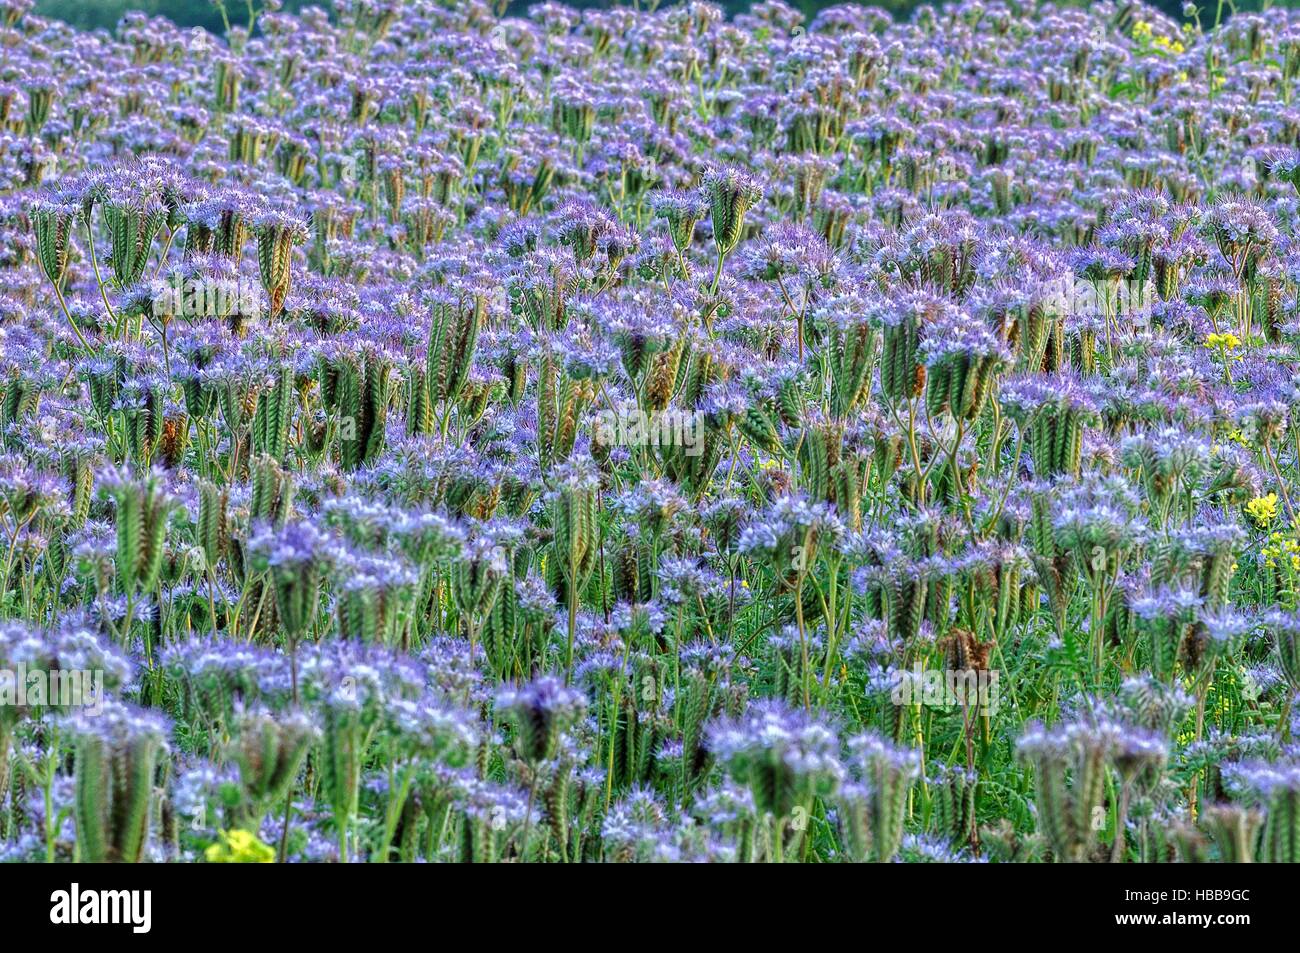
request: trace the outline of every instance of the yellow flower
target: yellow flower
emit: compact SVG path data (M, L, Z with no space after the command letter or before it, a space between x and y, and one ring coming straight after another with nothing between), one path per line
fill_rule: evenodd
M1250 449L1251 445L1242 432L1239 429L1233 428L1228 432L1228 438L1239 445Z
M208 863L270 863L274 861L276 851L248 830L235 829L227 832L219 832L220 840L205 849L204 856Z
M1208 347L1219 349L1225 352L1234 350L1241 345L1240 339L1235 335L1230 332L1225 332L1221 333L1210 333L1205 340Z
M1261 552L1266 567L1271 569L1277 568L1279 560L1294 571L1300 571L1300 541L1281 532L1272 532L1269 537L1268 542L1262 547Z
M1132 38L1139 42L1152 40L1153 32L1152 25L1148 22L1139 20L1134 23L1132 31Z
M1247 514L1255 521L1256 525L1262 528L1270 524L1277 516L1277 494L1271 492L1265 496L1252 499L1245 507Z

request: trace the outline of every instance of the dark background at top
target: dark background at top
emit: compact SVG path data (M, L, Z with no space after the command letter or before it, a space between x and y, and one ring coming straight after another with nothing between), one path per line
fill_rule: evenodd
M215 32L221 32L221 19L215 7L207 0L37 0L35 11L41 15L60 18L84 29L113 28L125 11L139 10L151 15L163 15L184 26L203 26ZM901 18L906 18L919 3L914 0L875 0L871 5L887 8ZM244 0L227 0L231 24L247 22L247 11ZM791 6L803 10L810 18L818 9L831 4L831 0L787 0ZM330 9L330 0L284 0L284 8L287 13L312 4ZM1173 17L1181 19L1182 0L1155 0L1154 5ZM1202 14L1202 23L1213 22L1217 0L1200 0L1199 5L1208 12ZM720 0L730 14L740 12L750 5L750 0ZM576 7L613 6L608 0L565 0ZM1258 10L1264 0L1238 0L1238 10ZM534 0L512 0L511 13L522 13ZM1300 5L1300 0L1283 0L1272 6L1289 7ZM1065 3L1060 5L1088 6L1087 2Z

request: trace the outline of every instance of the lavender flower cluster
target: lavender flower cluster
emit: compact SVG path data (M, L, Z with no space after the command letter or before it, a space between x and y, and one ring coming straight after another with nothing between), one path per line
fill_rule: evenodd
M967 0L899 22L859 4L828 7L811 22L776 0L729 20L711 3L580 11L547 2L509 19L480 0L347 0L287 17L270 4L221 38L132 14L112 33L82 33L0 0L0 859L23 861L635 862L1300 860L1300 530L1300 431L1289 418L1300 404L1300 14L1283 10L1177 25L1143 4Z

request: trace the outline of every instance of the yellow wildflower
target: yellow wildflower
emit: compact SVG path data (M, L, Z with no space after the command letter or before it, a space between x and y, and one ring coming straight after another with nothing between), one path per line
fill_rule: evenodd
M250 831L239 829L234 829L227 832L219 832L220 840L205 849L204 856L208 863L270 863L274 861L275 851Z
M1288 565L1294 570L1300 571L1300 541L1281 532L1275 532L1270 535L1268 543L1262 548L1261 553L1267 568L1276 568L1279 560L1283 561L1284 565Z
M1262 528L1268 525L1276 518L1278 498L1276 493L1271 492L1265 496L1254 498L1245 505L1245 509L1248 515L1255 521L1256 525Z
M1208 347L1218 349L1226 352L1234 350L1241 345L1240 339L1234 334L1230 332L1225 332L1221 333L1210 333L1205 340Z

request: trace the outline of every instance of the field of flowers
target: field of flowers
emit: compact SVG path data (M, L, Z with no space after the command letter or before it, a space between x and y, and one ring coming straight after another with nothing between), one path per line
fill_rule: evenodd
M897 22L866 6L832 6L809 23L778 1L729 19L708 2L644 11L540 5L513 19L477 0L351 0L293 17L265 10L221 37L131 15L110 36L36 18L28 0L0 0L0 859L13 861L1048 862L1300 860L1300 420L1300 150L1300 12L1193 18L1184 28L1137 2L1076 8L973 0Z

